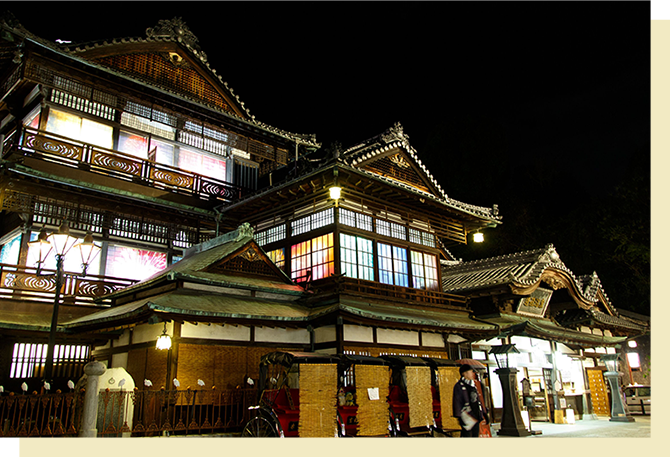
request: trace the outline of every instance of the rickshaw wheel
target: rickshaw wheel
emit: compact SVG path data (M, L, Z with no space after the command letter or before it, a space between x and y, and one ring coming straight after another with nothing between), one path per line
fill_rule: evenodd
M274 426L269 420L263 417L258 416L251 419L245 426L242 432L242 437L277 437L278 435Z

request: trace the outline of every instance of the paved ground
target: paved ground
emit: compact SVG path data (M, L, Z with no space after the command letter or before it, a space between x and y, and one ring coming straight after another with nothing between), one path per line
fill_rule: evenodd
M577 421L574 425L564 424L557 424L542 422L533 422L531 425L533 430L541 430L543 434L530 437L532 439L546 437L551 437L555 438L562 437L570 438L577 437L601 437L605 438L622 437L630 438L639 437L651 438L651 416L634 415L635 422L612 422L608 419L583 420Z

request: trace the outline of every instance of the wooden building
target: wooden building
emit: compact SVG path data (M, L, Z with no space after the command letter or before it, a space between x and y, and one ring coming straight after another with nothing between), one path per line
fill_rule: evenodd
M29 244L43 228L53 232L66 220L72 234L83 237L89 230L103 249L84 277L78 259L68 259L57 330L56 383L76 377L91 354L111 367L125 367L139 385L145 377L159 387L177 376L187 386L199 379L224 389L256 376L261 354L282 349L370 355L393 354L458 359L472 356L471 343L515 335L529 335L584 346L616 345L639 328L625 326L593 277L590 284L574 277L546 251L524 270L497 271L504 261L491 259L472 264L456 261L448 250L451 244L468 242L468 234L503 223L497 207L475 206L449 197L419 159L400 123L352 147L323 149L313 135L285 132L257 120L210 65L197 39L180 19L160 22L143 37L82 44L56 44L32 35L11 14L0 21L0 247L0 384L14 391L23 380L39 387L53 306L54 278L38 274ZM545 314L519 319L518 301L534 299L543 281L566 295ZM613 323L597 336L559 325L561 314L579 309ZM482 266L495 271L495 281L468 280L464 272ZM155 350L156 338L164 332L173 340L170 351ZM48 272L56 263L41 265Z

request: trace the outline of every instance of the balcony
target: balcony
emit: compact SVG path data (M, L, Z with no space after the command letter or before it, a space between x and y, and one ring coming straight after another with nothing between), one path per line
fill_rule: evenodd
M0 264L0 300L17 300L53 304L55 288L55 270L42 270L41 274L37 275L36 269L23 266ZM95 275L78 276L66 273L61 291L61 303L67 305L109 305L110 301L105 299L104 296L138 282L134 280Z
M52 163L130 182L183 195L195 197L204 200L218 200L227 202L239 199L250 190L224 181L149 160L140 158L111 149L104 148L44 131L23 127L8 134L3 146L3 159L15 161L20 157L30 157Z

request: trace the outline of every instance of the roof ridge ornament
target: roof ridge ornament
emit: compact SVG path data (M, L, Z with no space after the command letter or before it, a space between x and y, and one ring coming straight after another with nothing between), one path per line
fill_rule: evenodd
M237 235L235 239L235 241L240 241L241 239L245 237L249 237L253 238L254 234L254 230L252 226L247 222L245 222L238 227L237 231Z
M385 143L389 143L395 140L401 140L399 141L409 142L409 136L403 132L403 127L400 122L396 122L395 124L380 135L380 139Z
M184 44L196 50L198 54L204 56L204 54L201 50L197 38L190 30L182 19L181 17L176 17L171 20L159 20L158 24L155 27L146 29L147 38L165 38L174 40Z

